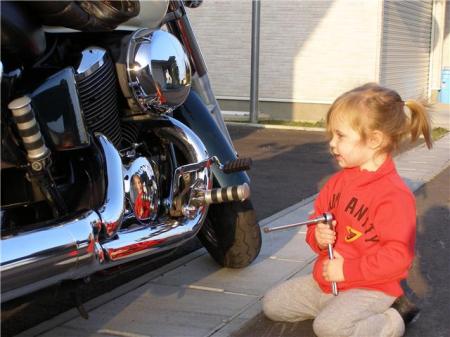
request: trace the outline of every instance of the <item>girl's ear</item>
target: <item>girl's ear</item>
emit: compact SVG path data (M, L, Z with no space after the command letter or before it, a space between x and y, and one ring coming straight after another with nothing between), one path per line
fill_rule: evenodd
M368 145L371 149L376 150L382 147L385 141L385 136L381 131L377 130L371 132L368 138Z

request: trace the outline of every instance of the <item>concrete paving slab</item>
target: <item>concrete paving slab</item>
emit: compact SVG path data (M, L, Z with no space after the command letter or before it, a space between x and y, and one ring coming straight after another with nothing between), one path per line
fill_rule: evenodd
M219 292L227 292L246 295L262 296L273 284L278 282L286 276L293 273L304 265L305 261L266 259L266 256L260 256L248 267L241 269L220 268L207 254L190 262L189 263L151 281L156 284L202 289L208 289Z
M249 307L228 324L218 331L212 334L211 337L227 337L231 336L234 332L239 330L243 326L249 324L256 317L261 314L262 310L262 302L261 304L262 296L254 304ZM313 263L308 264L302 269L285 279L289 279L293 277L298 277L306 275L312 272ZM265 335L268 337L277 336L277 334L273 335Z
M91 333L87 335L85 330L81 328L76 328L65 326L60 326L62 327L57 327L51 330L51 336L61 336L80 337L91 336L89 337L97 336L95 337L100 336L104 337L104 335L101 335L97 333ZM44 336L46 335L45 333Z
M426 182L433 178L448 166L450 165L450 134L447 134L434 143L432 149L428 149L424 143L406 152L400 154L394 158L398 171L404 180L413 191L419 188ZM417 162L424 162L429 164L417 164Z
M304 244L305 241L306 231L302 230L290 229L291 230L273 232L263 235L263 241L262 245L266 248L260 253L260 257L268 257L272 259L276 259L290 261L297 261L301 262L307 261L314 257L315 253L308 246Z
M124 334L132 334L167 337L184 336L204 336L229 319L234 313L239 312L254 301L256 297L227 293L154 284L148 284L115 299L91 312L89 320L78 318L66 323L62 326L67 329L81 330L83 336L89 336L103 330L115 331ZM52 330L42 336L57 336L56 331Z
M434 127L442 127L447 129L450 130L450 104L438 103L437 103L432 106L430 110L430 115L433 128Z
M257 301L240 315L234 319L229 323L220 329L211 334L210 337L226 337L230 336L233 332L238 330L241 327L249 322L249 321L262 312L262 308L261 299Z

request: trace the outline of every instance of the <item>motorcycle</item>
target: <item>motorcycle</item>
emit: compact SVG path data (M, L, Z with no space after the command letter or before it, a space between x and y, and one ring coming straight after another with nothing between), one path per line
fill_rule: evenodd
M246 267L258 256L261 245L261 233L250 198L249 179L246 171L251 160L237 157L209 81L206 67L187 15L186 6L197 7L202 1L160 1L142 2L128 1L1 1L1 78L2 88L1 111L1 301L5 302L66 280L83 279L94 273L142 258L148 259L170 251L197 236L213 258L222 266L236 268Z

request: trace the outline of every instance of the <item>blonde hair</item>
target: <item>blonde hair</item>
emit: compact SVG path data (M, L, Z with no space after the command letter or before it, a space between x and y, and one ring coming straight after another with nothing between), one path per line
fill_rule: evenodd
M364 142L367 138L368 134L372 131L378 130L384 134L387 138L387 142L381 150L379 151L389 153L396 149L403 140L409 135L411 142L415 141L422 133L428 148L432 148L431 131L431 127L425 105L416 100L407 100L405 103L396 91L381 86L375 83L368 83L347 92L338 97L331 106L328 112L326 121L328 134L331 135L331 130L336 119L344 117L350 124L360 135ZM405 105L411 113L409 117L405 110Z

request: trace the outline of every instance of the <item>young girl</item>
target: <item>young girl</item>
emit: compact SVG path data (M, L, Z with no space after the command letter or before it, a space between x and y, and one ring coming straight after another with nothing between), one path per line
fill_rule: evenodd
M312 274L287 281L269 291L263 299L263 310L271 320L292 322L314 318L313 329L317 336L402 336L405 330L404 313L392 306L395 300L403 294L400 281L406 277L414 256L416 210L414 196L397 173L391 154L406 136L410 135L413 141L423 133L427 147L431 148L430 126L424 106L413 100L403 101L395 91L370 83L342 94L331 106L327 116L327 130L330 136L330 149L342 170L330 178L316 198L314 217L330 211L335 218L333 231L325 223L308 226L306 241L318 255ZM328 260L327 244L334 244L334 260ZM331 284L334 280L340 292L336 297L331 294Z

